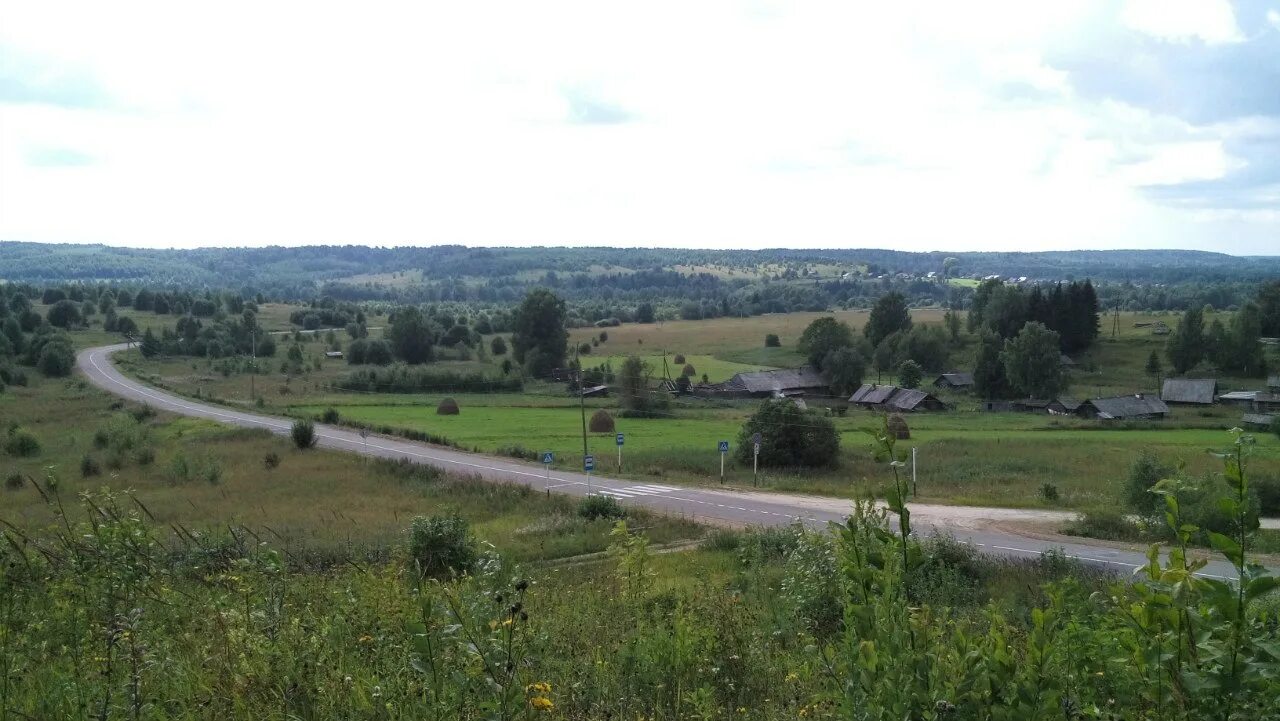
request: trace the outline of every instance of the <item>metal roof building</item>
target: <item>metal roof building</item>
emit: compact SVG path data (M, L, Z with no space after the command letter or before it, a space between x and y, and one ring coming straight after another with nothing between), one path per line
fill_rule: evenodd
M955 372L951 373L944 373L938 376L933 383L934 387L956 389L963 389L970 388L974 385L974 381L972 373L962 372Z
M723 384L723 392L760 397L809 393L824 394L828 392L828 384L817 369L807 365L800 368L738 373Z
M900 388L896 386L883 386L872 384L863 384L849 399L850 403L868 408L879 408L901 412L913 412L919 410L944 410L947 406L933 395L921 390Z
M1161 399L1167 403L1175 403L1209 405L1214 404L1217 388L1217 381L1213 379L1197 379L1169 378L1164 380L1161 392Z
M1106 420L1141 419L1163 419L1170 411L1165 402L1158 398L1141 394L1134 395L1091 399L1083 402L1080 407L1081 414L1091 417Z

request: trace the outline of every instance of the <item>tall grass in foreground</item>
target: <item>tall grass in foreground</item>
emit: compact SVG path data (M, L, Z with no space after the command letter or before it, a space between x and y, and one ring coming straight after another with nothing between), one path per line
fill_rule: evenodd
M298 571L270 544L239 531L229 537L191 532L168 544L144 507L125 495L85 494L86 521L37 533L5 525L0 562L0 719L636 719L1265 719L1280 716L1277 616L1272 577L1249 565L1244 533L1215 541L1244 577L1243 585L1194 577L1197 566L1179 549L1162 565L1156 555L1133 584L1093 580L1056 558L1000 566L951 541L919 541L912 531L903 480L895 479L891 514L861 503L847 523L826 534L795 528L716 535L714 545L734 568L727 580L689 568L704 556L654 555L643 536L619 522L607 561L525 572L482 547L463 577L424 575L405 549L383 562L350 562L321 572ZM1238 500L1247 490L1245 436L1226 460L1228 487ZM419 559L437 535L459 541L466 533L422 533L412 543ZM899 462L891 437L876 436L884 461ZM39 489L56 509L64 501L44 483Z

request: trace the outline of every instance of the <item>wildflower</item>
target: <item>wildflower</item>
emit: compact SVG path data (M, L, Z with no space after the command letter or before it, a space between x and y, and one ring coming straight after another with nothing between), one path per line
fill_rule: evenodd
M373 641L373 637L366 634L359 637L358 642L362 644L367 644Z
M798 681L799 677L797 673L793 672L787 674L785 678L785 682L789 683L793 683Z
M551 685L546 682L539 682L528 685L526 688L526 692L534 693L534 692L542 694L550 693L551 689Z
M551 711L554 707L554 703L548 698L544 696L535 696L529 699L530 704L535 710L542 711Z

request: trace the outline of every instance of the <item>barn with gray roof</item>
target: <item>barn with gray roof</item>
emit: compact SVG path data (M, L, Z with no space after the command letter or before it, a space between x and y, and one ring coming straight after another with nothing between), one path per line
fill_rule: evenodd
M1217 381L1213 379L1201 379L1169 378L1164 380L1160 396L1165 403L1183 404L1210 405L1214 403L1217 392Z
M1168 415L1169 409L1165 402L1156 397L1142 394L1090 399L1081 403L1079 413L1086 417L1107 420L1163 419Z

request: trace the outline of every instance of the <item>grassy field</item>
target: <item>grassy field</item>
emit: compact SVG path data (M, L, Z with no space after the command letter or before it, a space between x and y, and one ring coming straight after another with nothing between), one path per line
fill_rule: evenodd
M569 499L537 495L522 487L497 486L418 467L368 461L349 454L321 450L297 451L289 441L263 432L235 429L208 422L164 415L139 423L116 400L78 380L43 379L34 373L29 387L10 387L0 397L0 418L29 430L41 443L39 454L20 458L0 453L0 478L27 475L43 486L52 475L63 497L72 500L79 492L104 488L133 491L159 524L196 530L241 525L289 547L379 549L401 538L412 516L456 512L471 520L478 535L517 559L558 558L605 549L610 523L579 520ZM0 491L0 518L28 528L41 528L53 521L53 511L33 485ZM678 519L646 519L655 540L668 541L697 535L697 528ZM118 452L116 443L100 448L94 441L98 431L128 434L134 448ZM84 459L92 459L98 472L83 477ZM144 447L152 456L145 464L136 457ZM278 457L278 465L269 468L268 455Z
M1162 423L1115 428L1088 421L1023 414L979 413L979 400L966 394L942 394L955 410L909 416L919 463L920 499L938 502L1083 508L1114 503L1127 464L1144 448L1185 465L1192 474L1215 468L1207 450L1226 442L1225 430L1239 423L1240 410L1232 407L1195 408L1175 407L1171 418ZM397 395L333 391L331 384L351 369L345 363L323 360L321 343L305 343L305 353L320 366L292 378L279 374L276 361L267 361L254 383L267 412L315 416L331 406L349 421L432 433L464 448L488 452L553 450L562 468L576 467L581 450L581 417L576 400L559 385L530 381L522 394L455 394L464 412L455 418L434 415L442 394ZM660 377L663 348L673 375L676 352L715 382L740 371L796 364L795 340L809 321L827 314L799 313L752 318L628 325L608 329L608 339L583 358L588 365L609 361L616 370L630 350L644 356ZM719 457L715 450L718 440L734 441L754 402L716 403L676 402L667 418L617 420L617 431L627 434L622 474L636 478L663 478L683 484L718 483ZM1072 395L1081 398L1138 391L1155 392L1155 380L1141 371L1149 352L1162 349L1165 340L1134 324L1171 316L1124 313L1115 328L1106 319L1103 336L1070 373ZM796 474L767 471L757 480L766 487L850 497L880 487L885 470L871 462L863 430L881 421L874 413L855 411L833 419L843 439L839 469ZM142 360L134 353L120 357L125 370L180 393L250 406L250 376L239 372L220 373L215 363L201 359ZM1280 451L1274 438L1259 433L1258 472L1280 476ZM604 459L616 459L612 434L589 437L590 450ZM974 345L969 337L953 353L953 368L970 368ZM752 485L750 470L730 462L726 481L734 486ZM439 363L440 369L476 370L495 363L491 360ZM858 329L865 323L867 313L851 311L833 314ZM1256 387L1258 380L1221 378L1223 388ZM614 399L589 399L587 411L617 408ZM914 311L917 322L940 322L940 310ZM782 336L782 348L764 348L765 332ZM1040 496L1045 483L1056 487L1059 498L1051 503ZM599 329L574 330L575 341L598 337Z

